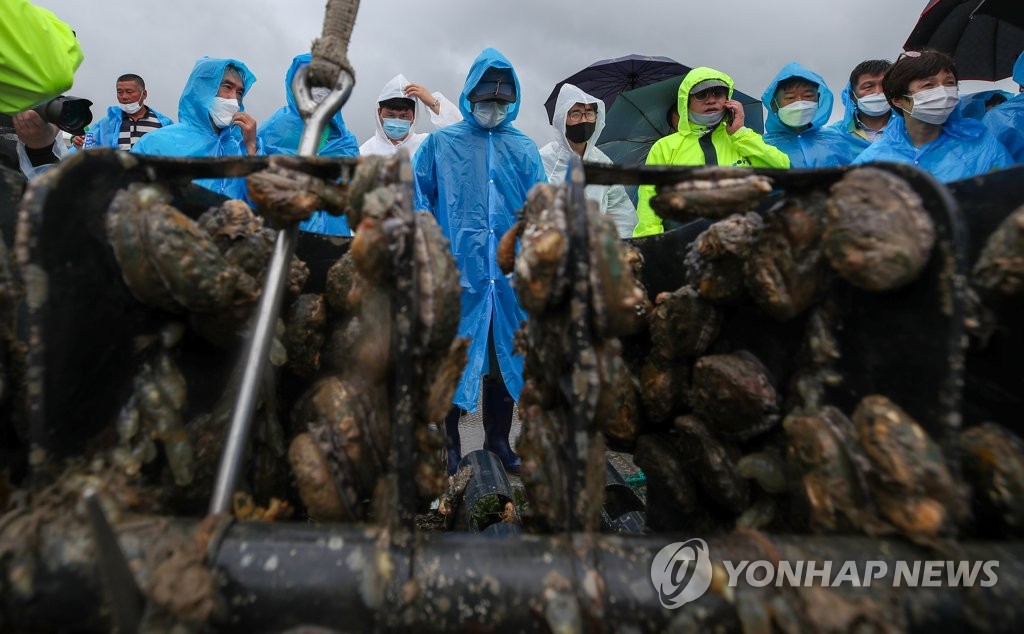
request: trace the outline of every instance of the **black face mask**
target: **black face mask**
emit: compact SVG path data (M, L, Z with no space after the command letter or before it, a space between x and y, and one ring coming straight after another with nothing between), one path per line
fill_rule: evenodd
M566 138L573 143L583 143L589 140L593 134L596 128L596 122L584 122L566 125L565 132Z

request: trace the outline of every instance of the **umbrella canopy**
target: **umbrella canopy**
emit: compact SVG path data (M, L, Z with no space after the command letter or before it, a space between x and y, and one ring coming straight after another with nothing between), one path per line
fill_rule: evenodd
M904 50L935 49L953 56L961 79L997 81L1010 76L1014 62L1024 49L1024 11L1019 0L930 0L904 46Z
M605 128L597 142L597 147L607 154L616 164L628 166L642 165L645 161L649 150L657 140L673 132L666 118L668 109L677 102L678 89L686 73L646 86L621 93L607 112ZM758 132L763 133L763 108L760 100L735 89L732 98L743 104L746 126Z
M585 92L603 101L608 112L616 98L622 92L651 84L660 80L689 72L689 68L667 57L632 55L598 61L556 84L544 105L551 123L558 94L563 84L568 83L575 85Z

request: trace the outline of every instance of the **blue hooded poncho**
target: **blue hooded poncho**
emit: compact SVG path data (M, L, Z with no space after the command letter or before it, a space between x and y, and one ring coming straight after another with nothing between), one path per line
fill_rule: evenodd
M848 82L841 94L841 100L845 109L843 119L831 125L827 129L835 131L842 138L846 145L846 150L851 158L850 162L864 150L871 145L869 141L855 134L851 131L855 125L854 120L858 111L856 99L851 86ZM890 123L896 115L890 113ZM885 128L881 131L884 133Z
M1024 93L1020 93L1011 99L987 112L982 120L988 129L1003 145L1009 151L1015 163L1024 163ZM1013 80L1024 87L1024 53L1022 53L1015 62L1013 69Z
M882 161L910 164L930 173L941 182L949 182L982 174L991 170L1009 166L1013 161L1009 154L996 138L979 121L963 117L957 107L945 122L937 139L919 148L914 146L908 134L904 118L894 112L883 136L866 149L854 160L854 164Z
M96 147L110 147L118 150L120 130L125 115L119 106L109 106L105 117L99 121L91 125L89 129L93 136ZM149 106L150 112L158 119L163 127L171 126L174 121Z
M240 129L235 125L230 125L218 131L211 122L207 109L217 95L226 68L230 65L237 69L242 78L244 94L248 93L256 78L243 63L237 60L203 57L198 60L189 76L179 101L178 123L149 133L140 139L132 149L132 153L186 157L206 157L243 156L247 154ZM246 199L246 182L244 178L196 179L196 184L231 198ZM244 111L244 102L239 111ZM258 153L263 154L260 146Z
M295 155L305 124L297 107L292 91L292 81L298 70L311 62L311 53L303 53L294 58L285 79L286 106L278 110L258 127L258 136L267 155L280 154ZM318 154L322 156L341 157L353 157L358 155L359 149L357 139L346 127L340 109L328 123L320 142ZM345 216L332 216L323 211L318 211L300 224L300 229L310 232L331 235L351 235Z
M458 335L471 338L468 363L454 397L454 404L468 411L476 411L480 392L482 374L489 372L487 342L492 323L495 350L502 377L511 396L517 401L522 388L522 358L513 354L513 334L526 317L507 278L499 270L496 260L497 242L516 220L516 211L523 206L530 188L547 180L536 143L511 125L520 110L521 92L519 80L508 60L497 50L488 47L474 61L459 100L463 121L432 132L422 144L414 157L416 208L434 214L459 264L462 285L461 316ZM507 118L493 129L482 128L473 117L468 95L488 67L512 69L518 99L509 106Z
M833 167L849 164L857 154L836 130L826 126L833 108L833 95L822 77L797 62L790 62L779 72L763 93L762 102L767 110L766 131L763 138L765 142L781 150L789 156L791 168ZM783 123L772 105L778 84L791 77L799 77L817 84L819 96L818 107L809 129L798 132Z

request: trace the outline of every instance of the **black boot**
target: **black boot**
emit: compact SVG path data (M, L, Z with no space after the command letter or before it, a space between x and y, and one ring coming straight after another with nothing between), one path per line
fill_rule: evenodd
M447 437L447 467L448 475L453 475L457 470L462 457L461 452L461 441L458 427L462 409L454 405L445 418L444 424Z
M482 381L483 385L482 398L482 417L485 434L483 448L497 455L507 472L514 473L520 473L520 460L509 445L509 438L512 422L514 402L502 381L498 380L493 380L488 376L484 376Z

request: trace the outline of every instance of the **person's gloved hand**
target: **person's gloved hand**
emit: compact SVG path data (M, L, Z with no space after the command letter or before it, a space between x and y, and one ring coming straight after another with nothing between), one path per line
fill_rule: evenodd
M37 112L29 110L12 116L13 127L18 138L28 149L40 149L47 148L53 145L59 131L56 125L45 122Z

